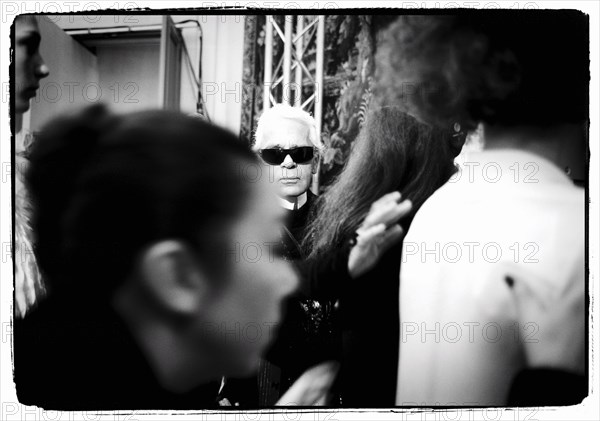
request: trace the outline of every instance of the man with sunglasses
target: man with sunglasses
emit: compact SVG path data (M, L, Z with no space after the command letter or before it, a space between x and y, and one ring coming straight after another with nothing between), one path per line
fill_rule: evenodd
M311 208L316 198L310 190L313 175L317 170L319 154L324 147L317 135L316 123L313 117L301 109L284 104L276 104L261 115L255 135L254 149L262 162L262 175L274 184L281 206L288 210L286 221L281 239L281 252L285 259L299 262L305 258L301 245ZM247 381L229 379L219 396L233 405L267 407L274 406L278 400L312 363L311 350L322 348L323 334L318 332L313 321L325 319L333 310L333 303L322 303L312 300L290 300L285 321L280 327L277 340L261 365L258 377ZM253 400L257 393L258 402ZM258 386L258 392L254 389Z
M270 182L275 184L283 207L293 211L304 211L292 214L289 229L293 229L293 234L301 234L306 223L306 219L310 205L314 196L309 190L313 175L316 171L319 157L319 151L324 148L317 136L316 122L308 113L299 108L283 104L277 104L263 113L259 120L255 136L255 143L253 149L257 152L265 166L263 174L267 174Z

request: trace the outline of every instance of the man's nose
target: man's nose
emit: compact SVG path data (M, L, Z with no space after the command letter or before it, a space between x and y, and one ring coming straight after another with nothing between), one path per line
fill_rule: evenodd
M282 167L287 168L293 168L297 165L296 164L293 160L289 154L285 156L285 158L281 165Z
M41 55L38 54L38 60L35 67L35 72L36 76L40 79L47 77L49 74L49 69Z

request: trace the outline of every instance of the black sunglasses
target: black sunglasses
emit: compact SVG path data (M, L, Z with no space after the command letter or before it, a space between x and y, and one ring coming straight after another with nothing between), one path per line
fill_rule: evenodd
M259 150L259 154L266 163L272 165L280 165L285 159L288 154L294 162L298 164L305 164L311 161L314 155L314 147L297 147L292 149L272 148Z

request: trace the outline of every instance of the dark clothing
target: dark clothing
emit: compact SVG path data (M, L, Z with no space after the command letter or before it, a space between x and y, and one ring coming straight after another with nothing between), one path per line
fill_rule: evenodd
M296 210L292 210L286 209L285 224L284 232L282 234L282 254L286 260L298 261L305 258L305 256L301 248L301 244L305 233L305 229L308 223L309 215L317 197L309 190L307 192L307 200L303 206Z
M341 368L333 390L341 396L341 406L346 407L395 407L398 359L399 335L399 276L402 244L398 244L386 252L375 267L356 279L351 279L347 267L350 247L347 242L335 248L336 252L307 262L302 269L304 280L305 293L320 299L339 299L339 313L338 318L342 332L342 341Z
M336 252L298 262L301 278L301 290L293 300L300 301L308 298L323 303L338 303L334 312L326 313L328 326L317 335L308 335L306 329L297 329L310 318L303 317L301 312L294 313L294 306L290 304L290 313L282 326L280 339L270 354L270 359L276 361L283 356L297 360L295 375L299 375L310 366L331 359L341 361L341 368L332 393L339 396L342 407L395 407L398 359L399 333L399 276L402 244L398 244L386 252L375 267L357 279L351 279L347 269L350 246L347 241L332 249ZM289 348L291 335L305 335L304 345L313 342L314 346ZM282 343L289 345L286 353Z
M260 375L260 406L272 406L283 393L309 368L323 361L339 358L340 336L337 328L335 299L320 299L312 292L310 287L303 286L300 293L290 298L287 303L287 313L280 327L278 337L265 356L269 364L263 364ZM288 211L284 231L282 235L282 253L285 259L292 261L301 269L305 257L301 245L316 196L308 190L307 201L300 209Z
M351 283L355 288L344 288L340 302L343 336L343 348L342 367L340 373L340 387L343 407L395 407L397 377L399 336L399 277L401 254L401 243L387 251L374 268Z
M347 407L395 407L398 358L399 332L399 276L402 245L398 244L386 252L374 268L357 279L352 279L348 272L349 242L345 241L334 248L335 252L306 260L296 260L301 276L300 292L290 300L289 311L280 331L280 336L268 355L268 359L285 367L290 376L287 385L282 372L282 390L290 386L289 380L295 379L308 368L323 361L332 360L341 361L341 369L333 389L331 405ZM310 203L313 198L310 194L308 204L290 215L289 231L303 235L302 227L306 227L306 218L310 216ZM324 304L323 316L317 317L299 309L297 303L310 303L311 301ZM291 248L289 243L284 246L288 252ZM324 325L318 326L320 319ZM309 330L312 323L313 331Z
M516 407L521 406L535 407L544 406L554 406L573 405L580 404L588 394L586 377L585 376L554 369L540 369L527 369L520 372L515 379L510 390L509 399L507 405Z
M216 407L216 397L219 385L216 381L184 394L175 394L163 389L154 375L143 354L119 316L107 305L88 302L76 304L82 298L60 299L51 296L23 320L16 320L14 327L14 375L18 399L22 404L39 406L45 409L60 410L198 409Z
M307 191L307 202L299 209L287 211L284 228L281 235L280 252L285 259L293 262L300 272L301 284L298 293L288 298L285 304L286 314L279 328L277 338L267 351L259 369L257 376L250 380L228 378L224 387L220 394L220 398L227 398L232 404L247 408L274 406L279 399L306 370L323 361L340 359L341 338L336 317L337 288L331 288L325 278L309 277L303 274L305 254L301 246L306 228L316 197L312 192ZM309 280L314 280L315 284L311 285ZM327 269L335 269L332 265Z

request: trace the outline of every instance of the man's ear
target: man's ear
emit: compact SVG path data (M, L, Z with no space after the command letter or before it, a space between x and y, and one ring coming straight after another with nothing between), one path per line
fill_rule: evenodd
M206 273L202 271L193 255L192 250L180 241L167 240L153 244L145 250L139 261L138 266L139 281L144 289L151 295L156 303L165 310L182 315L190 315L195 314L202 308L209 297L210 289L210 283Z

